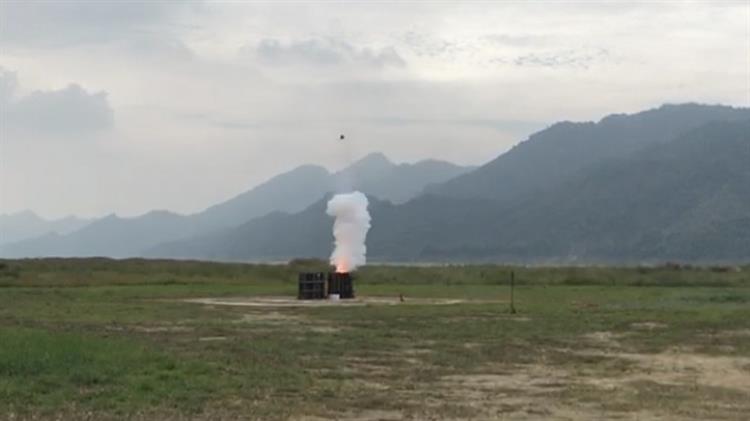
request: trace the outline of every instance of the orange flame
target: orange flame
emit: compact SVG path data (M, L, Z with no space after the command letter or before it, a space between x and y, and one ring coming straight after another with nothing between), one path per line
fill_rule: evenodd
M349 265L345 262L341 261L343 262L337 262L336 267L335 269L336 273L344 273L349 272Z
M335 273L347 273L352 271L352 265L350 260L345 256L338 255L333 263L335 267Z

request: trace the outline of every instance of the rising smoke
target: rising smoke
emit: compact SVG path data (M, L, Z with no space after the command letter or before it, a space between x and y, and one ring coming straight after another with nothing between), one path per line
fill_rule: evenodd
M359 191L335 195L327 204L327 214L335 218L333 233L335 240L335 248L330 259L331 264L335 266L337 272L349 272L366 263L366 250L365 239L370 226L371 219L368 210L368 201L366 196Z

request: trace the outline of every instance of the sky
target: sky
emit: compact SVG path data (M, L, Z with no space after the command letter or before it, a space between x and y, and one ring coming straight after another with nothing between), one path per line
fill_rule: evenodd
M3 0L0 11L0 214L30 209L49 219L71 214L90 217L115 213L127 217L160 208L188 214L235 196L274 175L308 162L336 170L371 152L382 152L397 163L434 159L474 165L486 163L535 132L559 120L595 121L610 113L636 112L666 103L697 102L750 107L750 1L701 2L515 1L501 2L200 2L154 1L18 2ZM343 154L337 137L346 134L350 154Z

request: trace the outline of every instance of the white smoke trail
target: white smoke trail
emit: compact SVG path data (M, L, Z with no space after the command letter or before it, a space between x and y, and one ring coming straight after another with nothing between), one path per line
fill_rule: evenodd
M367 197L359 191L335 195L327 204L327 214L335 218L333 233L335 240L335 248L330 259L331 264L335 266L337 272L349 272L366 263L366 250L365 239L370 226L371 219L367 209L368 205Z

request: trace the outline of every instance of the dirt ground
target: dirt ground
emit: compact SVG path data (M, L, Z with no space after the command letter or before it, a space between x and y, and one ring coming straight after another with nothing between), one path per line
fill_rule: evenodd
M392 297L372 296L357 297L353 299L348 299L332 300L328 299L314 300L299 300L295 297L283 296L258 296L256 297L216 298L194 298L181 300L185 302L209 305L237 306L269 308L288 307L312 307L335 306L355 306L378 305L420 304L425 305L449 305L453 304L466 303L468 300L458 299L414 298L404 298L403 302L399 296ZM501 301L476 300L472 300L472 303L482 303L499 302Z
M666 323L645 321L629 324L630 332L598 331L581 335L576 341L583 345L572 349L561 348L548 350L550 354L569 355L571 360L590 359L598 361L598 365L580 364L562 364L551 358L525 364L488 364L479 372L445 375L436 382L409 384L389 380L399 375L397 368L388 364L388 358L414 368L427 364L425 357L432 352L429 344L371 358L347 358L343 371L353 375L346 387L355 390L392 395L415 405L409 410L373 409L335 411L335 419L357 421L424 419L479 420L513 419L518 420L564 420L597 419L646 420L742 419L742 414L750 414L750 400L744 401L736 396L750 396L750 357L706 355L685 347L676 347L654 354L634 352L620 342L628 335L644 331L657 335L669 327ZM362 297L352 300L299 300L281 296L224 299L198 298L185 301L206 305L253 307L259 309L245 315L237 322L278 324L303 323L311 330L323 334L337 333L341 328L309 321L284 307L401 305L400 297ZM407 300L411 304L443 305L490 302L433 298ZM747 329L717 333L724 336L748 335ZM705 400L685 400L685 393L706 396ZM316 416L304 416L293 419L311 421L331 418ZM463 347L470 350L480 344L466 342ZM533 320L519 315L517 321L527 323ZM450 407L454 404L457 409L451 414ZM413 407L421 408L416 414Z
M679 409L665 405L659 410L633 407L633 396L644 393L642 389L653 389L655 396L645 396L642 400L676 398L683 388L695 391L699 389L715 392L750 396L750 357L708 356L677 348L658 354L631 353L622 351L602 352L596 348L586 351L574 351L578 355L593 356L626 363L621 373L590 371L584 367L570 368L543 361L533 364L486 366L483 374L464 374L443 376L438 383L414 385L408 389L388 391L419 401L424 413L420 415L391 410L352 411L340 414L336 419L358 421L424 419L477 420L511 419L516 420L593 420L598 419L649 420L742 419L742 414L750 414L750 401L729 403L720 399L679 403ZM387 366L369 364L365 361L350 361L351 367L366 378L388 370ZM452 416L440 411L446 402L453 402L471 410L467 415ZM581 337L581 341L603 341L609 346L616 345L611 333L602 332L594 337L587 335ZM357 381L355 386L377 390L389 389L388 385L375 382ZM580 401L580 394L591 393L591 402ZM314 420L323 418L303 417L298 420ZM598 401L603 397L608 401L605 406ZM402 357L414 359L414 352Z

